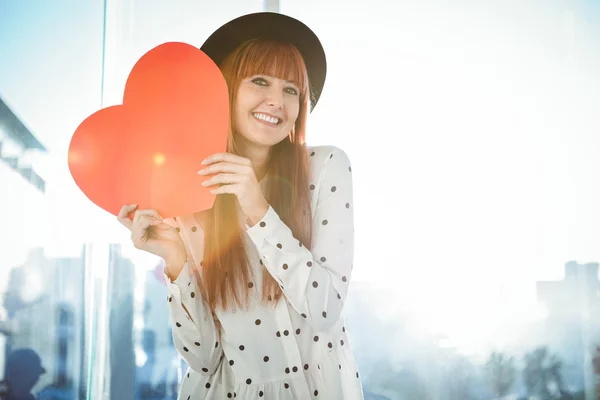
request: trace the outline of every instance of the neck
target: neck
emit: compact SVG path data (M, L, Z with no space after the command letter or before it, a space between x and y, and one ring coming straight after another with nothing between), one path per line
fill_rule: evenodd
M257 181L260 181L266 174L269 161L270 157L270 152L271 148L262 146L253 146L247 143L238 143L243 145L237 146L241 157L247 158L251 161L252 165Z
M269 153L258 153L244 152L241 156L250 159L257 181L259 181L266 175L269 159Z
M252 165L256 179L259 183L266 174L266 165L256 165L254 161L252 161Z

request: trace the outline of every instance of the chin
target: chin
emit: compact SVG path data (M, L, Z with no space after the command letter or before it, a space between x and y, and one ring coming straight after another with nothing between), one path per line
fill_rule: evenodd
M280 142L285 139L279 139L281 140L266 141L260 144L270 147L272 147L280 143Z
M276 135L263 133L258 133L260 134L254 134L251 140L251 141L257 145L270 146L272 146L279 143L287 137L287 135L283 136Z

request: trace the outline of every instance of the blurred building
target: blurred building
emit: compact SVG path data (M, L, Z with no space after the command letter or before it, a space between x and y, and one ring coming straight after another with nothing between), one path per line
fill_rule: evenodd
M11 109L6 103L4 99L0 98L0 188L0 209L3 213L3 224L12 228L0 231L0 253L2 257L2 265L0 265L0 297L7 292L9 285L9 274L12 268L18 263L22 263L27 257L27 252L38 239L37 231L28 233L28 229L19 223L27 212L35 215L44 211L45 180L33 169L33 159L39 153L46 153L46 149ZM14 336L12 324L8 319L8 313L0 300L0 380L4 375L5 361L5 348L7 344L7 337Z
M152 360L152 365L149 374L142 378L147 381L153 386L160 384L164 381L169 382L177 381L177 368L175 364L179 357L173 345L169 313L166 299L167 295L166 283L163 276L164 262L159 260L155 269L146 271L144 292L151 295L145 295L144 314L144 331L152 338L151 345L145 351L151 354L152 358L149 357L148 361Z
M574 261L565 264L565 276L562 281L544 282L537 282L537 292L538 300L546 305L548 314L544 329L546 342L560 356L564 363L563 372L566 381L579 383L580 387L585 387L587 398L596 398L597 394L594 387L593 357L600 342L600 282L598 278L599 263L592 263L580 264Z
M131 261L121 257L121 245L110 245L110 259L107 274L108 295L106 300L108 308L108 321L99 320L99 324L108 324L109 330L108 334L109 340L103 346L100 341L97 351L108 353L107 367L108 373L106 378L110 378L110 398L135 399L136 378L134 323L135 313L134 304L135 268Z
M0 97L0 161L6 165L42 194L45 190L45 180L33 170L32 163L32 156L37 152L46 152L47 150L13 112L5 102Z
M71 398L76 398L79 388L79 383L85 375L85 365L83 361L85 350L85 316L84 303L85 271L83 267L83 247L81 258L63 259L47 259L41 247L30 251L28 259L20 266L11 269L8 282L8 290L4 293L3 302L12 331L6 342L6 352L19 348L31 348L38 354L47 373L43 375L34 389L51 388L72 394Z
M162 266L146 265L142 263L135 264L121 254L121 246L113 243L109 248L110 259L105 278L108 290L106 298L108 322L104 323L99 318L97 335L102 334L100 324L108 327L107 336L109 340L96 342L96 352L109 354L107 360L101 368L106 371L105 376L95 375L94 380L102 379L105 383L106 390L110 390L112 398L143 399L176 399L179 382L182 378L182 366L173 344L166 298L167 292L164 280L158 270L162 273Z
M593 263L579 264L573 260L565 264L565 276L562 281L538 282L537 287L538 300L546 304L552 318L568 319L576 321L585 319L588 314L600 312L600 282L598 278L599 263Z

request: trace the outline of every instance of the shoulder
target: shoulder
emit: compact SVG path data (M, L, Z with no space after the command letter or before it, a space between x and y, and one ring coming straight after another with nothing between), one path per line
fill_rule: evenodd
M208 209L203 211L191 214L165 219L165 223L177 229L182 239L189 244L190 240L199 238L203 240L204 233L208 224L208 221L211 215L212 209Z
M350 159L346 152L342 149L333 145L322 145L318 146L307 146L307 154L308 152L310 166L313 173L319 173L330 164L340 165L346 165L350 168Z
M309 188L315 201L323 201L328 199L332 196L337 196L347 191L352 192L352 170L349 158L345 151L338 147L330 145L318 146L307 147L311 173L310 186Z
M195 213L192 216L194 222L198 224L203 231L205 231L209 220L212 216L213 209L211 208L206 210Z

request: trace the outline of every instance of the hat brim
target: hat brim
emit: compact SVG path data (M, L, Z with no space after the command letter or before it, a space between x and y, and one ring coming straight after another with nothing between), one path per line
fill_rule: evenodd
M228 55L240 45L248 40L260 37L275 39L291 43L299 50L306 66L311 94L311 112L319 99L323 90L326 74L326 59L324 50L321 43L315 33L303 23L291 17L282 14L270 12L260 12L242 16L232 20L218 28L204 43L200 48L205 53L219 66Z

